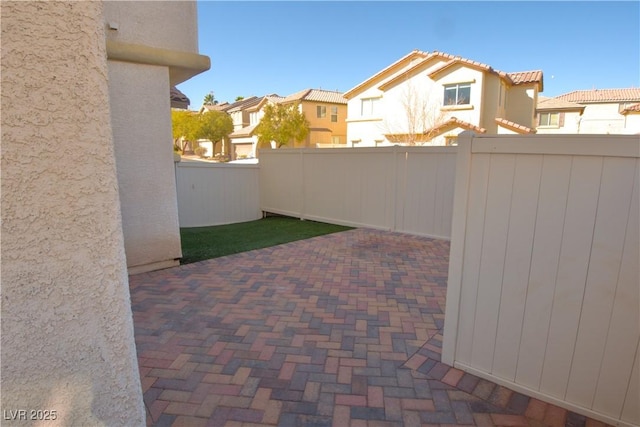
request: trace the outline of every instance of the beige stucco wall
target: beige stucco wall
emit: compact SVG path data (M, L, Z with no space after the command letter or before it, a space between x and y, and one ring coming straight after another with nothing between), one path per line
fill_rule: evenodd
M30 410L55 410L55 421L13 423L4 419L1 425L32 425L65 426L74 425L145 426L145 416L135 350L110 120L102 2L13 2L3 1L1 5L2 23L2 223L1 246L2 303L1 346L2 389L1 404L3 411Z
M112 40L166 49L196 53L198 49L197 8L195 1L190 0L182 1L105 1L105 21L107 25L107 37ZM117 26L117 30L110 29L111 26Z
M535 107L537 104L538 93L536 88L532 85L520 85L518 86L512 86L508 89L506 115L507 115L506 119L531 128L535 128Z
M326 144L332 144L332 137L339 137L341 145L346 142L346 122L347 108L346 104L335 104L322 102L308 101L304 101L299 105L302 111L309 122L310 128L323 128L330 129L332 132L322 131L311 131L306 143L311 147L315 147L317 143ZM326 116L322 118L317 117L317 106L324 106L326 109ZM331 109L337 106L337 122L331 122Z
M112 123L115 147L127 263L132 273L174 265L179 262L174 259L182 257L181 250L172 144L168 72L167 67L122 62L108 60Z
M208 57L198 55L196 2L191 0L162 2L140 1L109 1L105 3L104 27L106 32L112 119L115 146L127 263L131 274L177 265L181 252L174 165L173 161L169 93L171 87L209 68L210 64Z
M625 127L625 117L619 113L619 103L594 103L592 104L585 104L585 108L580 125L579 133L584 134L623 134Z
M640 113L630 113L625 115L625 126L623 132L625 134L640 134Z
M444 61L432 60L402 81L383 90L378 89L381 85L392 79L404 69L363 90L354 97L348 100L347 137L347 145L351 146L353 140L361 140L353 146L392 145L383 134L410 132L407 117L407 102L421 106L415 110L425 110L424 124L426 128L434 127L453 117L479 126L483 110L483 101L485 81L484 73L467 67L457 66L443 73L433 76L435 80L430 77L429 73L440 66ZM442 107L444 96L444 84L471 83L471 95L470 106L458 106ZM364 117L360 115L362 98L380 97L379 114L375 117ZM444 145L445 139L443 135L432 140L428 145ZM446 133L454 135L458 134L462 128Z
M558 126L538 126L536 129L538 134L575 134L580 133L580 128L581 116L579 111L564 111L564 122L562 127ZM554 111L545 111L543 110L538 113L552 112Z

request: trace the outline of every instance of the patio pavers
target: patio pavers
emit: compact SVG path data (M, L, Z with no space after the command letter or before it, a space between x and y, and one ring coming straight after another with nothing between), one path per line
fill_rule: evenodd
M136 343L148 425L163 426L340 426L495 425L513 426L602 425L589 419L510 390L440 363L448 264L449 242L377 230L357 229L130 277Z

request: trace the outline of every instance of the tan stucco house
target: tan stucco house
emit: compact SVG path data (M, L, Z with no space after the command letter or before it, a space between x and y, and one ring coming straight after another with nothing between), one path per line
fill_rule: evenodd
M535 111L538 95L543 89L543 75L541 71L505 72L497 70L486 64L441 52L426 52L415 50L344 93L344 97L348 100L347 141L348 146L374 146L394 144L425 145L447 145L454 144L459 133L466 130L490 134L535 133Z
M577 90L551 98L542 99L538 101L537 112L537 133L576 134L640 134L640 88L624 88L622 89L605 89Z
M170 121L170 88L209 67L209 58L198 55L196 1L164 2L37 2L5 1L0 3L2 20L2 207L1 366L1 406L5 414L29 416L29 409L42 416L37 420L14 418L15 425L146 426L146 419L135 347L127 271L140 271L175 264L180 253ZM5 418L1 424L13 425Z
M346 146L346 125L347 101L340 92L317 89L306 89L282 98L275 94L268 95L243 105L238 108L228 110L234 120L234 127L242 120L243 126L237 129L230 135L231 143L235 150L235 158L241 157L256 157L258 138L255 134L255 129L264 115L263 108L269 103L287 105L297 103L299 109L309 121L310 131L306 139L285 148L316 147L327 147Z

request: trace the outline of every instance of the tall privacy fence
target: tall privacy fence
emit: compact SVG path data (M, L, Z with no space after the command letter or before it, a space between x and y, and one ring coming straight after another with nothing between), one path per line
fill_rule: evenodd
M443 362L519 391L616 425L640 425L640 372L638 347L640 342L639 229L639 166L640 141L637 136L611 136L605 135L488 137L465 134L459 142L443 351Z
M259 202L259 170L257 164L231 164L188 161L176 162L176 178L179 221L180 227L198 227L234 223L255 220L262 217Z
M639 196L640 142L637 136L584 135L480 136L463 133L459 147L398 147L347 149L308 149L261 151L259 165L220 165L180 163L176 167L180 223L182 227L220 224L258 219L265 211L332 223L369 227L450 239L451 247L442 361L517 391L615 425L640 425L640 358Z
M395 147L348 149L313 149L260 151L260 193L262 210L307 219L338 224L383 229L448 239L450 235L455 174L456 147Z

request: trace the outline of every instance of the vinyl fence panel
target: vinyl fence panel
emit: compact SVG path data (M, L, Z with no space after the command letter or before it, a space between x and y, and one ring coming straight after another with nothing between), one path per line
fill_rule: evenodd
M255 220L262 217L259 202L259 180L258 165L228 164L183 161L176 164L176 179L179 223L180 227L196 227L218 225Z
M638 389L638 348L640 343L639 210L640 143L637 136L588 135L536 136L477 136L467 133L459 138L459 147L443 349L444 362L524 393L612 424L640 425L640 393Z
M450 235L454 185L456 147L377 147L377 148L269 150L260 152L261 210L289 215L301 218L345 225L375 228L448 239Z

